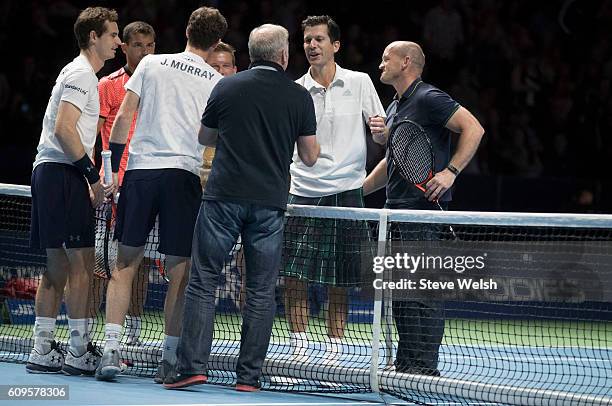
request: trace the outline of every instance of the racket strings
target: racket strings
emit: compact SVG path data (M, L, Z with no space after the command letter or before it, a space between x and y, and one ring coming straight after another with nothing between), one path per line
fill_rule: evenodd
M113 203L107 200L103 205L96 209L95 219L96 223L95 251L94 275L100 278L106 279L110 278L110 273L116 262L117 252L117 242L113 240L114 228Z
M398 167L403 176L413 183L418 184L425 182L431 176L433 168L433 159L431 151L431 147L424 133L418 128L411 123L407 122L398 125L393 134L391 142L391 152L395 158L394 162Z

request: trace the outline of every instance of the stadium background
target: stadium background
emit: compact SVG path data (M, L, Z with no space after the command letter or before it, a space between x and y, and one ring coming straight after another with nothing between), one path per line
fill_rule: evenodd
M302 48L300 21L309 14L331 14L342 28L342 46L337 59L342 66L370 73L385 107L390 102L394 89L379 83L378 65L384 47L395 39L413 40L422 44L429 61L423 78L448 92L477 116L487 132L476 158L459 178L454 209L565 212L611 212L612 205L608 158L612 155L612 81L612 47L608 29L612 24L612 0L551 0L536 2L521 0L505 1L479 0L434 1L428 0L399 1L381 0L371 3L332 1L319 2L294 0L228 1L203 2L218 7L228 19L229 27L225 40L237 48L237 63L240 71L248 67L247 36L252 27L265 22L283 24L291 34L290 76L296 79L308 69ZM2 0L0 7L0 140L0 182L28 184L45 107L54 81L60 68L78 53L71 28L79 10L93 4L117 8L121 26L138 19L151 23L157 31L157 53L182 51L184 44L184 28L190 11L201 4L197 1L130 0L126 1ZM115 59L107 63L98 76L110 73L125 62L119 50ZM443 7L455 15L461 26L444 21L437 9ZM380 207L384 198L380 193L368 201L369 207ZM369 152L370 166L379 158L381 151L374 146ZM427 31L435 32L431 40L424 39Z
M338 21L343 32L339 63L348 68L369 72L386 107L390 101L394 90L379 83L378 65L383 48L394 39L408 39L422 43L429 60L424 79L445 90L476 114L488 133L473 163L459 178L454 208L473 210L611 212L610 185L607 168L612 145L612 102L610 96L612 72L612 54L608 28L612 22L612 0L552 0L539 2L467 0L449 1L450 9L462 23L459 29L436 15L439 2L432 0L395 1L381 0L371 4L330 1L317 3L291 0L233 1L204 2L220 8L231 26L225 40L238 48L238 66L241 71L248 66L246 40L250 30L264 21L285 25L292 33L290 74L294 79L306 72L299 23L306 15L328 13ZM512 306L495 309L491 318L491 306L455 307L446 334L444 375L493 384L506 383L509 374L517 385L539 384L571 391L583 390L609 395L610 303L551 308L534 303L534 307ZM184 48L184 26L190 11L203 3L194 1L131 0L90 2L53 0L31 1L1 0L0 9L0 182L28 184L44 109L59 69L78 53L71 28L79 10L93 4L114 7L120 12L120 26L138 19L152 23L158 33L157 52L178 52ZM27 246L27 225L22 221L16 226L19 237L0 240L13 254L3 257L17 277L38 273L45 257L14 249ZM156 272L150 272L147 327L143 339L158 340L164 288ZM237 349L236 330L239 320L235 309L221 318L222 332L233 331L231 350ZM10 336L30 337L30 322L5 324ZM370 337L369 323L351 322L351 338ZM116 59L108 62L99 75L109 74L124 63L120 51ZM376 162L381 150L370 149L370 165ZM281 342L287 337L286 327L275 331ZM322 320L317 320L310 329L316 333L322 330ZM381 206L381 194L369 201L370 206ZM432 42L424 40L426 31L436 32ZM83 391L108 390L92 384ZM154 369L144 368L136 372L151 376ZM406 396L411 393L397 387L393 393ZM27 205L19 206L24 219L29 212ZM593 232L594 238L609 238L609 234ZM567 382L578 375L582 386ZM222 375L218 379L233 382L232 375ZM9 217L16 211L12 209L0 214ZM20 359L15 350L7 358ZM26 374L18 365L20 379ZM233 293L230 285L224 293Z

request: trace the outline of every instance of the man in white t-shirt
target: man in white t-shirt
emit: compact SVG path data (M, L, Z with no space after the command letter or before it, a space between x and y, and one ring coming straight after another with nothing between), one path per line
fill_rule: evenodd
M317 138L321 146L320 156L316 164L310 167L301 162L296 152L291 167L291 181L289 203L324 206L363 207L362 185L366 174L366 127L369 119L374 116L384 116L384 110L371 80L367 74L342 68L335 63L335 53L340 49L340 29L334 20L328 16L311 16L302 22L304 38L304 50L310 65L308 72L296 81L309 91L314 102L317 121ZM290 342L294 355L302 358L306 355L308 314L307 282L327 283L329 304L327 315L328 336L326 361L336 360L340 355L347 313L347 287L355 286L359 276L359 245L367 236L367 225L361 224L356 227L341 221L329 222L312 219L298 219L296 224L291 220L287 223L285 237L285 285L286 314L290 327ZM377 143L385 144L384 137L374 137Z
M202 162L203 147L198 143L199 122L212 89L222 76L204 61L227 31L227 22L217 9L202 6L191 14L186 30L187 44L184 53L149 55L142 60L125 86L127 91L111 131L109 147L112 152L112 171L115 180L134 113L138 112L136 127L129 148L128 167L124 177L118 205L115 235L119 242L117 264L107 289L105 341L104 354L95 375L98 380L112 380L120 371L119 352L122 324L129 306L133 279L143 258L146 239L158 215L160 240L158 251L166 256L166 269L169 282L165 305L165 336L162 357L155 379L159 384L173 370L182 322L184 291L187 281L193 232L202 192L198 175Z
M63 372L73 375L93 375L100 357L99 351L88 339L88 292L94 265L94 240L95 231L94 208L100 205L114 185L103 185L91 159L96 137L96 129L99 113L99 104L96 72L101 69L105 61L114 57L117 48L121 43L119 38L116 11L101 7L90 7L80 13L73 28L80 50L80 55L62 69L53 88L42 124L42 130L32 175L32 217L30 243L32 247L46 250L47 266L38 288L35 305L34 345L26 366L27 371L32 373ZM66 282L69 288L66 299L70 334L68 352L64 352L54 339L55 324Z

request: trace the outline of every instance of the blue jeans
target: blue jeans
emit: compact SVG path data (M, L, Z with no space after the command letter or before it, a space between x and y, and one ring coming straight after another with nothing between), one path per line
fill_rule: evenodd
M186 290L182 332L177 354L177 372L184 374L206 374L212 344L215 312L215 293L220 273L227 256L241 234L246 263L246 303L243 315L240 351L236 371L238 384L258 385L271 334L276 307L275 298L275 286L280 268L283 238L284 212L275 208L251 204L204 200L200 207L193 239L191 272Z

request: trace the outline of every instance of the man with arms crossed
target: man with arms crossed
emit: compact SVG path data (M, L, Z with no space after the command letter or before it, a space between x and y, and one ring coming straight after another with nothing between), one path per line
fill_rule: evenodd
M79 56L63 68L56 81L46 110L32 176L32 215L30 245L34 248L46 249L47 267L37 291L35 306L34 347L31 352L26 367L28 372L63 372L75 375L92 375L99 360L99 351L89 342L88 327L88 294L94 266L95 225L93 209L102 203L106 194L111 192L113 185L103 185L91 159L96 137L96 126L99 114L99 104L96 72L101 69L105 61L113 58L121 42L119 38L116 12L102 7L90 7L81 12L73 26L80 52ZM68 310L70 335L68 351L66 355L54 340L55 324L67 280L69 288L66 299Z
M98 128L101 138L103 150L108 150L111 129L126 91L124 87L141 60L147 55L154 53L155 49L155 32L152 26L142 21L136 21L125 26L123 30L123 37L124 43L120 46L126 57L126 65L118 70L101 79L98 86L100 101L100 116L98 122ZM146 293L148 278L144 272L134 283L130 308L125 320L126 338L126 345L138 345L141 326L141 319ZM92 307L90 315L94 316L99 308L106 283L106 279L94 278L93 288ZM136 120L135 116L129 131L127 143L121 161L118 176L118 188L122 184L124 173L127 167L129 143L135 128ZM102 168L100 175L103 179L106 168ZM146 268L141 266L141 273Z
M479 122L468 110L461 106L448 95L435 87L422 81L421 76L425 63L425 57L420 46L414 42L398 41L390 44L383 52L380 82L393 86L397 93L387 110L387 119L373 118L370 123L371 132L387 139L394 122L404 119L412 120L423 127L431 140L436 160L435 176L428 182L424 193L408 182L401 176L388 156L381 161L365 180L363 188L365 195L386 186L386 207L392 209L409 209L438 210L435 198L445 210L451 198L450 189L459 173L470 161L477 149L484 132ZM393 313L399 336L398 348L395 365L398 372L439 376L438 363L439 347L443 337L444 328L443 307L441 301L393 301ZM444 230L435 226L421 227L402 223L394 232L399 233L401 240L428 240L439 239ZM457 149L451 158L450 150L450 131L459 134Z
M178 354L177 375L167 377L163 385L170 389L205 383L214 330L215 294L218 278L227 255L241 234L247 264L246 283L246 303L243 315L240 352L236 369L237 379L236 390L255 391L259 389L261 370L270 339L276 306L274 293L281 260L283 237L284 212L286 208L289 167L295 144L304 165L314 165L320 150L315 138L316 124L312 100L304 89L287 78L284 72L288 63L288 31L277 25L266 24L252 30L248 44L252 68L221 81L213 91L203 116L199 139L203 145L217 145L217 153L199 212L194 238L193 264L185 298L184 321Z
M302 22L304 38L304 50L310 65L309 71L296 81L307 89L314 102L317 120L317 136L321 146L321 153L316 165L310 167L301 162L298 156L294 154L294 162L291 166L291 181L289 203L296 204L326 206L363 207L362 185L366 175L366 126L370 116L384 116L384 110L368 74L344 69L335 63L335 53L340 49L340 30L335 21L328 16L311 16ZM339 359L347 314L347 295L346 288L358 280L359 270L358 256L346 252L335 254L359 243L355 230L342 230L343 222L329 223L324 232L319 222L315 228L302 223L299 228L334 234L308 253L310 244L290 244L286 255L288 259L284 267L286 308L290 329L290 343L294 355L304 360L308 346L306 329L308 324L308 305L307 282L311 281L328 284L329 305L327 315L328 338L326 360L333 361ZM308 240L321 239L326 237L307 235ZM326 253L330 257L320 261L315 259ZM385 139L374 139L384 145Z
M201 188L198 175L202 162L202 148L197 143L198 123L211 91L220 78L219 74L204 61L227 30L227 22L217 9L202 7L191 13L186 30L187 44L185 51L177 54L151 55L143 59L126 85L127 91L112 129L109 147L112 152L113 178L117 178L120 162L134 114L138 110L137 126L130 145L128 168L125 175L118 204L115 236L119 241L117 265L108 286L104 354L95 375L99 380L112 380L120 372L119 347L122 324L129 305L133 279L143 258L145 241L159 214L160 242L158 251L166 255L166 270L170 280L165 303L165 337L162 358L155 380L160 383L175 364L178 341L182 320L185 286L187 279L192 237L201 194Z

